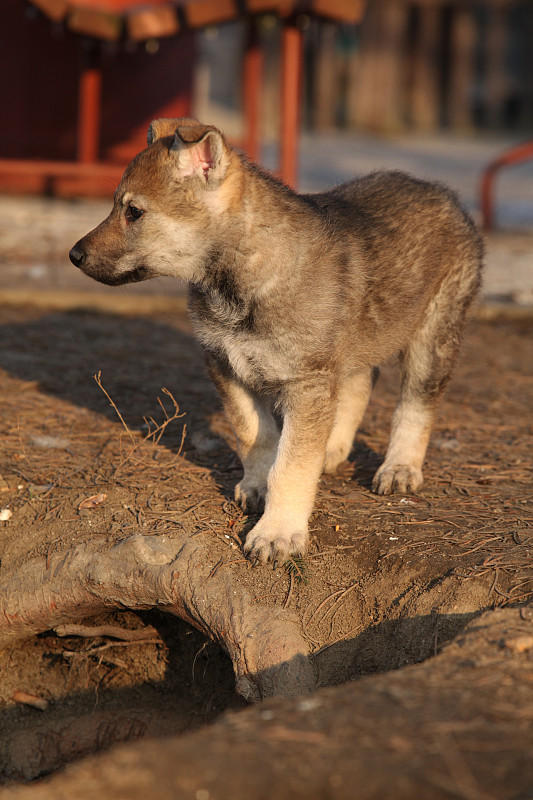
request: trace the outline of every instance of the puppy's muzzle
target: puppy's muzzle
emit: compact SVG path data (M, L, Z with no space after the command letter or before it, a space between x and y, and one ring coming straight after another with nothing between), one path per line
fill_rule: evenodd
M77 244L70 250L69 255L70 261L78 268L82 268L83 265L86 258L86 254Z

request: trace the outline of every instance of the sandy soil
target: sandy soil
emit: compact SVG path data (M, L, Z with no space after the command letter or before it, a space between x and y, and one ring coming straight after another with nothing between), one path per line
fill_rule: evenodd
M378 497L369 492L372 475L384 454L397 388L395 367L384 369L349 460L336 476L323 478L313 519L311 553L300 563L277 569L252 569L242 556L240 542L252 523L232 502L232 489L241 474L233 440L178 298L172 308L115 314L94 309L7 305L1 310L0 333L1 407L0 506L11 518L0 522L0 580L5 581L33 557L54 555L84 541L117 542L134 533L162 537L184 532L208 544L213 570L226 570L260 605L292 610L310 647L319 685L329 686L417 663L434 656L475 617L490 608L525 606L533 597L533 416L533 321L472 322L456 375L444 399L428 451L425 486L417 496ZM244 706L235 689L231 663L219 645L160 611L123 611L84 621L87 627L103 624L147 632L139 641L121 641L106 635L60 636L52 630L0 652L0 781L29 780L118 741L171 735L204 725L225 709ZM40 698L45 711L27 704L20 691ZM94 494L106 497L92 509L79 505ZM156 443L149 432L163 422L165 427Z

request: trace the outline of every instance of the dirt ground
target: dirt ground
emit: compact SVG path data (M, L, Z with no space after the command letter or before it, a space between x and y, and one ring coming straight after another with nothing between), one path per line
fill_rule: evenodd
M495 607L526 607L533 599L533 319L473 321L469 328L457 372L443 400L427 456L424 487L417 496L378 497L370 492L371 477L384 455L397 388L395 366L384 368L350 457L337 476L323 477L311 523L312 536L309 556L284 568L252 568L242 555L240 542L255 520L246 518L231 499L241 471L233 440L215 392L205 373L199 347L193 340L180 297L159 306L141 298L120 313L71 304L63 309L5 304L0 313L1 427L0 504L5 520L0 522L0 581L5 581L33 557L50 557L85 541L119 542L133 533L162 537L184 532L208 544L214 571L227 571L260 605L292 610L311 651L319 685L329 686L382 673L432 658L476 616ZM205 725L226 709L241 709L246 703L237 695L231 663L221 648L188 625L158 611L122 611L87 620L84 635L61 636L52 630L0 652L0 783L31 780L120 741L180 734ZM118 639L94 628L103 624L141 632L140 639ZM488 730L484 758L491 762L495 745Z

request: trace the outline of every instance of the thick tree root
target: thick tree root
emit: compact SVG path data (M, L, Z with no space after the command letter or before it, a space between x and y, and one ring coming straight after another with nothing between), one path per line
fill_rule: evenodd
M315 687L315 677L308 655L308 648L299 631L297 622L288 612L269 609L252 602L248 594L232 579L229 570L214 570L209 549L199 538L135 535L113 546L105 548L92 542L43 558L33 559L0 584L0 647L15 639L26 638L65 623L70 623L113 609L135 610L156 608L176 615L221 644L233 661L237 691L248 700L255 701L271 696L306 694Z
M148 797L169 800L231 798L235 800L310 800L377 800L452 800L509 800L531 797L533 782L532 652L533 628L530 611L509 610L489 612L471 623L443 653L421 664L320 691L307 698L287 699L273 698L264 704L229 714L200 731L178 738L131 743L85 760L33 786L0 789L1 800L144 800Z

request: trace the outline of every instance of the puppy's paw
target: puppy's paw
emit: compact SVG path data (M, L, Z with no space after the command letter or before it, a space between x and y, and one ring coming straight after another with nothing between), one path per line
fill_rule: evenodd
M350 447L343 446L345 447L327 448L323 472L329 474L334 474L340 465L347 460L350 451Z
M388 495L396 492L400 493L415 492L423 485L423 476L421 470L411 466L402 464L388 465L383 464L378 470L372 482L372 490L376 493L382 495Z
M235 487L234 494L235 501L245 512L254 513L263 510L267 487L265 486L259 486L247 481L244 479Z
M308 542L308 529L295 529L289 525L285 527L279 524L268 524L263 517L248 534L244 548L245 555L254 563L265 564L271 562L282 564L286 562L289 557L301 557L306 553Z

